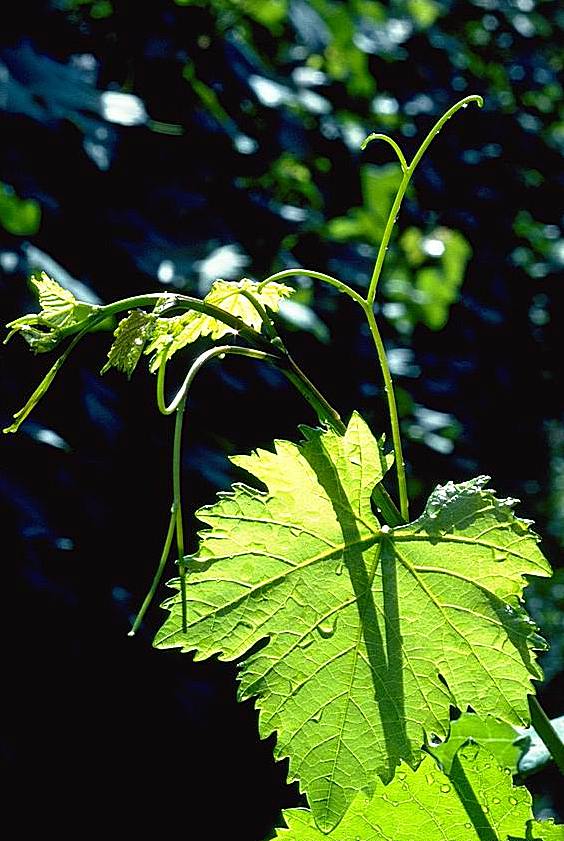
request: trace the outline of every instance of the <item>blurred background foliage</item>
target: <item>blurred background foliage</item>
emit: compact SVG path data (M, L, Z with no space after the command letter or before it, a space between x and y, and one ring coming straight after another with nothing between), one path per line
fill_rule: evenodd
M263 277L275 270L298 266L328 271L363 290L367 283L400 172L388 145L373 143L361 154L360 143L371 130L393 134L409 159L435 119L469 92L483 94L486 108L461 111L437 138L416 173L389 250L378 298L379 315L397 385L415 514L436 482L491 473L498 493L522 498L521 514L535 518L557 576L529 587L529 607L553 647L543 658L548 679L540 694L549 715L561 715L564 690L564 444L562 337L564 242L560 218L564 132L562 84L564 9L554 0L314 0L26 0L11 4L0 34L0 286L4 322L34 308L25 278L42 268L84 300L105 302L142 291L179 290L202 295L215 278ZM102 332L86 342L17 438L3 439L1 484L4 527L5 715L0 750L14 786L32 788L43 807L23 819L71 828L71 802L119 824L132 834L186 799L189 826L199 810L213 839L241 824L248 839L264 838L281 808L299 802L297 788L284 786L285 767L272 763L270 742L257 744L255 714L250 705L235 706L233 668L151 651L149 643L160 617L156 607L139 639L127 640L126 631L157 559L169 501L170 424L154 408L154 380L139 372L128 386L115 372L98 378L111 336ZM190 406L184 465L188 505L199 506L237 477L224 456L296 434L296 425L314 419L277 374L242 360L211 368L195 387ZM357 407L378 432L387 426L382 389L369 341L350 301L303 278L281 314L291 348L312 378L345 417ZM27 396L47 365L14 343L1 355L3 427ZM530 781L541 818L558 810L557 781L549 772Z

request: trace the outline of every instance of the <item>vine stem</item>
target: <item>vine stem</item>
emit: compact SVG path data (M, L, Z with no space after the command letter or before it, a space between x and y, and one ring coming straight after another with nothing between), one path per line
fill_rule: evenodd
M377 353L385 388L391 427L400 502L400 512L403 520L408 523L409 517L409 505L400 429L397 409L392 378L384 345L376 321L372 306L367 301L363 307Z
M205 314L225 324L255 347L268 349L269 341L257 331L247 325L238 317L215 305L198 298L174 293L170 295L170 300L160 307L157 314L161 314L172 310L193 311ZM150 293L142 295L129 297L98 307L94 313L84 322L86 331L90 330L93 324L129 310L148 307L154 308L163 302L163 295L159 293ZM61 331L61 335L70 334L76 332L71 327Z

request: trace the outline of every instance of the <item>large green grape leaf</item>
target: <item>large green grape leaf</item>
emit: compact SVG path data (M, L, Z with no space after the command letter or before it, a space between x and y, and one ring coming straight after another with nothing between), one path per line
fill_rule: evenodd
M304 429L305 442L276 441L274 453L262 450L233 460L267 487L265 493L240 484L197 515L210 529L202 533L199 555L189 559L188 624L183 632L180 597L175 596L166 605L170 613L156 639L157 646L195 650L197 659L211 656L240 661L240 698L257 697L261 737L277 731L276 757L289 757L289 779L299 779L320 828L327 832L338 823L358 790L372 794L377 776L389 781L401 759L417 764L422 743L433 734L447 736L450 704L517 724L528 719L526 693L532 691L530 677L541 677L531 649L543 644L518 601L524 584L523 574L549 575L549 569L526 522L515 517L511 501L497 500L482 479L436 488L422 516L413 523L393 529L379 523L371 510L370 495L390 464L364 422L354 414L343 437L331 431Z
M304 809L292 809L282 812L288 828L276 830L279 841L387 841L413 841L416 837L428 841L500 841L534 839L540 841L564 841L564 827L547 822L534 821L531 806L531 796L525 787L513 787L510 772L502 767L486 749L474 743L465 743L459 750L454 759L451 775L447 776L437 769L430 757L426 757L416 771L402 763L390 785L384 785L378 780L373 797L360 794L355 798L340 824L327 835L316 827L312 813Z

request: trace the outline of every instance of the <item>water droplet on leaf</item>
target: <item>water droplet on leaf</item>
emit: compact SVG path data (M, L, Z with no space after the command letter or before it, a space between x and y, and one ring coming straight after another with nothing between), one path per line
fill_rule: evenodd
M312 645L314 641L313 637L309 633L307 636L298 643L299 648L304 649L305 649Z
M516 798L514 797L509 797L509 802L512 806L516 806L518 802Z
M498 805L500 803L500 799L496 797L492 798L492 803L496 805Z
M434 784L435 780L433 774L429 773L427 774L426 775L426 781L428 785L430 785Z
M451 788L450 785L449 785L445 783L440 786L440 790L442 793L446 793L450 792Z
M335 633L337 621L335 617L334 619L325 621L321 623L317 626L317 630L319 634L322 638L327 638L331 637Z

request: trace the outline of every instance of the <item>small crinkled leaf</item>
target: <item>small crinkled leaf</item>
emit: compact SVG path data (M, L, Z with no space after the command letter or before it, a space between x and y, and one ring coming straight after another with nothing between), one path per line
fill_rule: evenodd
M240 484L197 515L210 529L202 533L199 554L188 560L187 627L183 633L180 596L168 600L169 615L156 639L157 646L195 650L197 659L211 656L240 661L240 698L256 697L261 737L277 732L276 757L289 757L289 779L299 779L320 829L328 832L339 822L359 789L371 796L378 776L389 781L401 759L417 765L425 738L447 736L450 704L517 724L528 720L527 693L532 691L531 678L541 675L531 650L542 643L519 601L526 574L549 575L549 567L526 523L515 516L511 501L498 500L482 479L438 488L431 496L424 514L414 522L397 528L382 527L371 510L370 495L390 464L359 414L354 414L343 437L331 431L304 430L306 440L298 445L278 440L274 452L262 450L233 460L267 487L263 492Z
M180 349L202 337L208 336L215 341L228 334L234 334L234 329L217 319L204 313L190 311L182 315L169 318L159 318L146 353L153 354L150 365L152 373L158 369L164 357L167 361ZM237 281L216 280L204 300L237 317L249 327L257 331L261 330L262 322L259 314L249 299L240 290L250 292L264 307L277 311L282 300L294 293L292 288L273 281L265 284L259 290L260 284L247 278Z
M497 762L504 768L510 769L513 773L517 773L517 764L522 752L521 748L515 744L520 735L516 728L505 722L497 720L491 716L482 717L470 712L465 712L459 718L451 723L448 739L440 745L427 746L429 750L435 758L439 760L444 771L449 774L454 757L461 745L470 738L485 748L495 756Z
M415 772L406 764L401 765L391 783L387 785L377 782L372 798L359 793L340 823L328 834L322 833L317 827L310 811L303 809L284 810L283 816L288 828L276 830L279 841L351 841L356 838L365 841L409 841L418 838L428 841L504 841L509 838L522 839L536 838L547 841L564 839L561 826L534 821L531 805L531 796L525 787L513 787L511 776L486 749L471 743L465 743L456 754L452 776L448 776L439 770L430 757L426 757Z
M143 352L144 346L153 329L155 317L141 310L134 310L123 319L119 323L114 333L114 341L108 353L108 361L99 372L103 374L113 367L121 371L130 378Z

